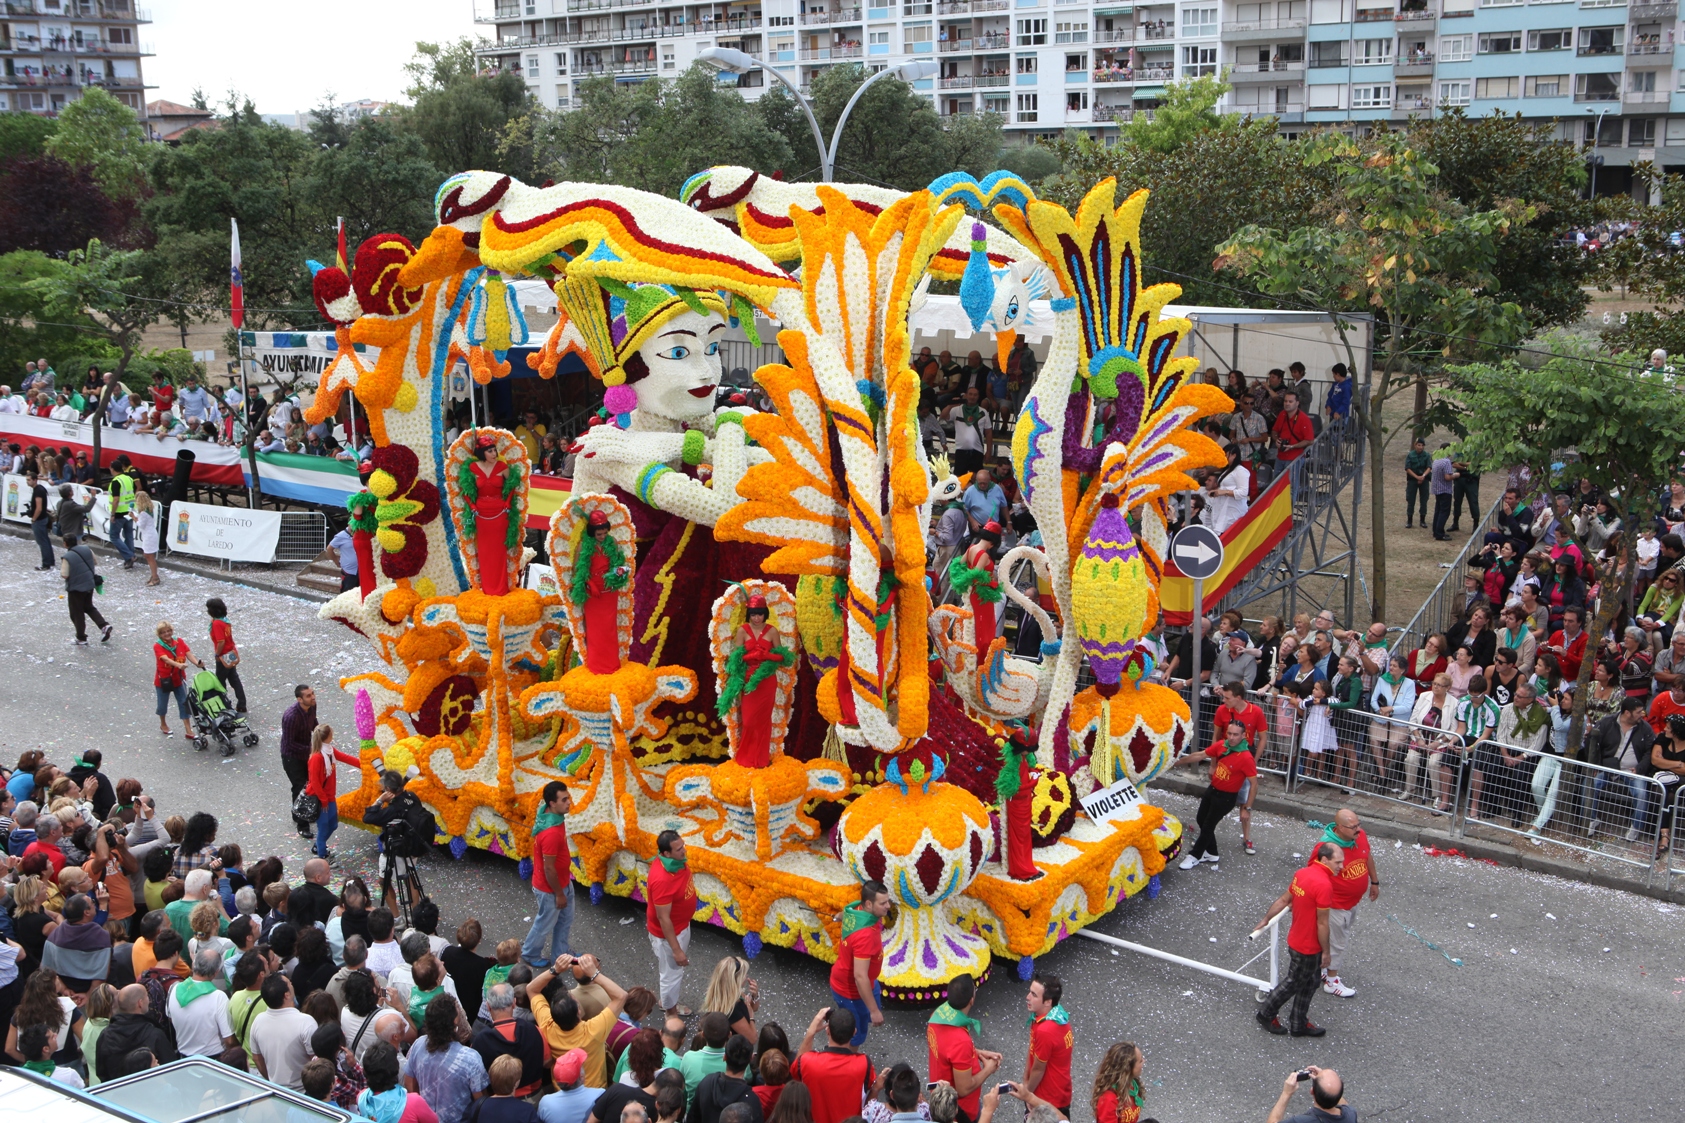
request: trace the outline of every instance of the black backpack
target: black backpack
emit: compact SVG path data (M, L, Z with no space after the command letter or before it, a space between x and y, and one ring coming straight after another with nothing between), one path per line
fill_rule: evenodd
M389 823L387 827L391 849L400 857L420 857L432 847L438 826L433 815L413 794L405 792L404 796L405 804L400 817Z

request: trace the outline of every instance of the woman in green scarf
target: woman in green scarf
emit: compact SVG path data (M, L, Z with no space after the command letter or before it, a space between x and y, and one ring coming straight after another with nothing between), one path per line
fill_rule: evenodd
M1144 1054L1138 1046L1130 1042L1118 1042L1110 1047L1096 1072L1092 1094L1092 1103L1097 1123L1139 1123L1145 1097L1143 1080Z

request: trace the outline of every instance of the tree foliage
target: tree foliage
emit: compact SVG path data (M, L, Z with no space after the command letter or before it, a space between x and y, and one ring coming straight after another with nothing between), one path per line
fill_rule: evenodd
M56 131L57 123L55 119L28 113L0 113L0 165L16 157L38 157L44 154L46 141Z
M146 134L134 111L101 88L93 85L60 112L57 130L43 143L46 152L72 166L89 169L102 190L114 200L133 201L146 190L148 160Z
M1367 434L1371 474L1373 595L1375 619L1386 619L1387 575L1384 452L1390 433L1382 420L1383 405L1415 376L1435 370L1446 356L1478 357L1482 346L1518 343L1527 326L1520 306L1491 294L1498 243L1514 223L1532 221L1534 210L1519 204L1472 212L1435 187L1436 167L1401 133L1382 132L1366 142L1326 133L1305 147L1305 165L1331 173L1333 187L1310 212L1311 222L1284 231L1248 225L1221 246L1215 266L1251 280L1261 291L1330 313L1339 326L1350 370L1363 370L1351 341L1350 323L1338 313L1366 312L1373 316L1379 362L1372 372L1368 397L1354 393L1352 408Z
M498 168L522 179L531 179L529 167L500 163L499 144L511 121L531 110L531 95L520 76L503 70L489 75L480 73L472 42L465 38L452 43L417 43L415 58L405 67L412 83L406 92L413 102L402 114L405 127L421 141L428 160L447 175L469 170Z
M326 222L343 215L350 247L378 233L398 232L418 244L434 226L433 195L447 175L430 160L419 137L400 128L394 120L373 116L347 123L330 112L317 115L309 136L319 146L308 175L306 193Z
M14 158L0 169L0 255L18 250L37 250L56 257L85 246L94 237L111 244L129 245L139 237L139 232L130 233L137 209L132 202L114 200L103 191L89 168L71 166L53 155Z
M1599 287L1606 291L1620 286L1628 296L1653 304L1653 309L1635 311L1605 334L1612 348L1646 354L1659 346L1672 354L1685 353L1685 252L1671 242L1673 233L1685 229L1685 177L1674 175L1659 176L1652 170L1647 178L1660 183L1661 201L1658 207L1641 206L1631 199L1599 200L1605 217L1635 222L1630 235L1598 251L1596 261Z
M1194 78L1167 82L1157 108L1149 115L1135 115L1121 131L1123 142L1162 155L1174 154L1200 135L1217 129L1236 127L1241 119L1233 115L1220 116L1215 108L1232 87L1211 74Z
M39 251L21 250L0 255L0 372L5 372L0 381L16 387L16 371L21 371L25 362L48 355L62 376L80 375L83 371L65 363L65 356L93 350L107 360L111 357L108 347L92 338L93 324L78 312L66 315L61 307L53 316L46 313L44 296L29 283L52 275L55 261Z

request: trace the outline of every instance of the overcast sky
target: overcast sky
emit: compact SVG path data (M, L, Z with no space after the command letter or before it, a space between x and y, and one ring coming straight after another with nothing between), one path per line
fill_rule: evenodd
M262 0L139 0L142 8L150 7L154 23L142 26L137 37L150 44L156 55L143 61L149 100L164 99L187 104L195 87L203 89L214 106L232 89L251 99L261 113L287 113L309 110L330 94L337 103L359 99L398 100L406 83L402 66L412 57L415 42L448 40L478 34L473 18L475 0L290 0L283 4ZM492 0L478 0L488 11Z

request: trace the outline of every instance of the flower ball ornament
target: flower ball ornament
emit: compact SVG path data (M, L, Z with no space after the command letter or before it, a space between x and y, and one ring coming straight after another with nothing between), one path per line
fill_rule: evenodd
M1031 823L1035 847L1052 844L1069 829L1075 820L1075 799L1069 777L1063 772L1047 770L1037 776L1033 793Z
M1072 610L1082 647L1104 695L1115 692L1153 610L1150 583L1144 561L1115 492L1105 493L1072 575Z
M881 981L888 997L911 998L963 972L981 976L991 957L986 941L953 922L947 907L972 883L986 861L992 839L988 811L975 796L958 787L938 782L943 770L939 757L930 772L916 760L904 775L892 759L884 783L854 800L838 822L838 852L855 877L885 883L900 909L896 924L886 938Z

